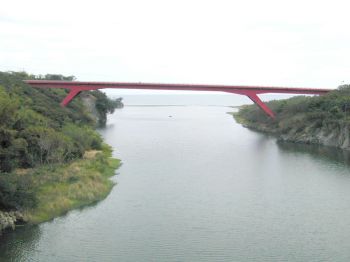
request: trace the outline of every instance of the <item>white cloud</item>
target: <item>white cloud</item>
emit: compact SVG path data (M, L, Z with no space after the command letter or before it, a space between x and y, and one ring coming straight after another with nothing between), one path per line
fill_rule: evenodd
M111 81L215 83L228 84L329 87L334 88L343 81L350 83L349 63L350 59L350 37L347 33L350 20L348 13L350 5L347 1L299 1L276 1L272 0L258 1L197 1L193 0L163 1L158 0L140 1L135 0L121 1L44 1L40 0L26 1L13 0L4 2L0 10L0 70L24 70L34 73L51 73L74 74L81 80Z

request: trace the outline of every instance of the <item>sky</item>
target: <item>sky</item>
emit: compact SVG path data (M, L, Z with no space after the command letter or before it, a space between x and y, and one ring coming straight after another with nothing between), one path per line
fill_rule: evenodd
M153 0L141 1L135 0L61 1L37 0L26 1L13 0L2 1L0 11L0 71L25 71L35 74L54 73L68 75L74 75L81 81L153 82L277 86L335 88L341 84L350 83L350 2L338 0L326 1L302 0L285 1L265 0L226 1L188 0Z

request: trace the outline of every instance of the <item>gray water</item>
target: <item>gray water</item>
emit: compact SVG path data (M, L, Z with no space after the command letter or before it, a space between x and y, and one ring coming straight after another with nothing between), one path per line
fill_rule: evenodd
M106 140L115 150L115 156L122 159L123 164L114 180L119 182L105 200L93 206L70 212L66 215L35 227L23 227L0 238L0 261L350 261L350 170L346 153L329 149L275 143L275 139L246 129L236 123L226 112L233 110L226 107L185 106L132 107L128 106L109 117L108 126L100 132Z
M163 105L172 105L170 106L178 105L189 106L193 105L210 106L239 106L247 104L252 104L252 102L247 96L241 95L222 93L216 92L212 94L214 92L192 92L185 94L181 94L181 91L176 92L172 90L173 94L164 93L152 94L153 93L148 94L144 90L144 94L138 94L118 95L118 90L108 90L111 92L110 96L115 98L122 97L125 104L134 106L138 106L142 105L146 106ZM267 101L279 99L284 99L294 96L289 94L261 94L260 97L263 101Z

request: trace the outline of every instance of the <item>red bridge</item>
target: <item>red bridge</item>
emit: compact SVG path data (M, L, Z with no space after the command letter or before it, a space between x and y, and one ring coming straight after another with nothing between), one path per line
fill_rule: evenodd
M321 95L332 91L332 89L299 88L277 87L247 86L214 85L188 84L171 84L149 83L134 83L112 82L89 82L67 81L28 80L27 80L26 83L34 87L45 88L62 88L71 90L61 103L62 106L66 106L76 95L83 91L109 88L118 89L140 89L163 90L210 91L218 91L242 95L246 95L268 115L274 119L274 114L270 108L256 95L260 94L271 93L296 94L310 94Z

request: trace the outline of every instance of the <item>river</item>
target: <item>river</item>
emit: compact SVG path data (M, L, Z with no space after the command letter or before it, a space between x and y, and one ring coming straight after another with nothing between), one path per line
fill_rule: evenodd
M107 142L115 148L115 156L123 160L123 164L114 179L118 183L106 199L95 205L70 212L66 215L34 227L24 227L0 237L0 261L246 261L350 261L350 170L348 156L339 151L277 143L275 138L251 131L238 124L226 112L233 110L227 107L189 106L126 106L109 117L107 127L100 131Z

